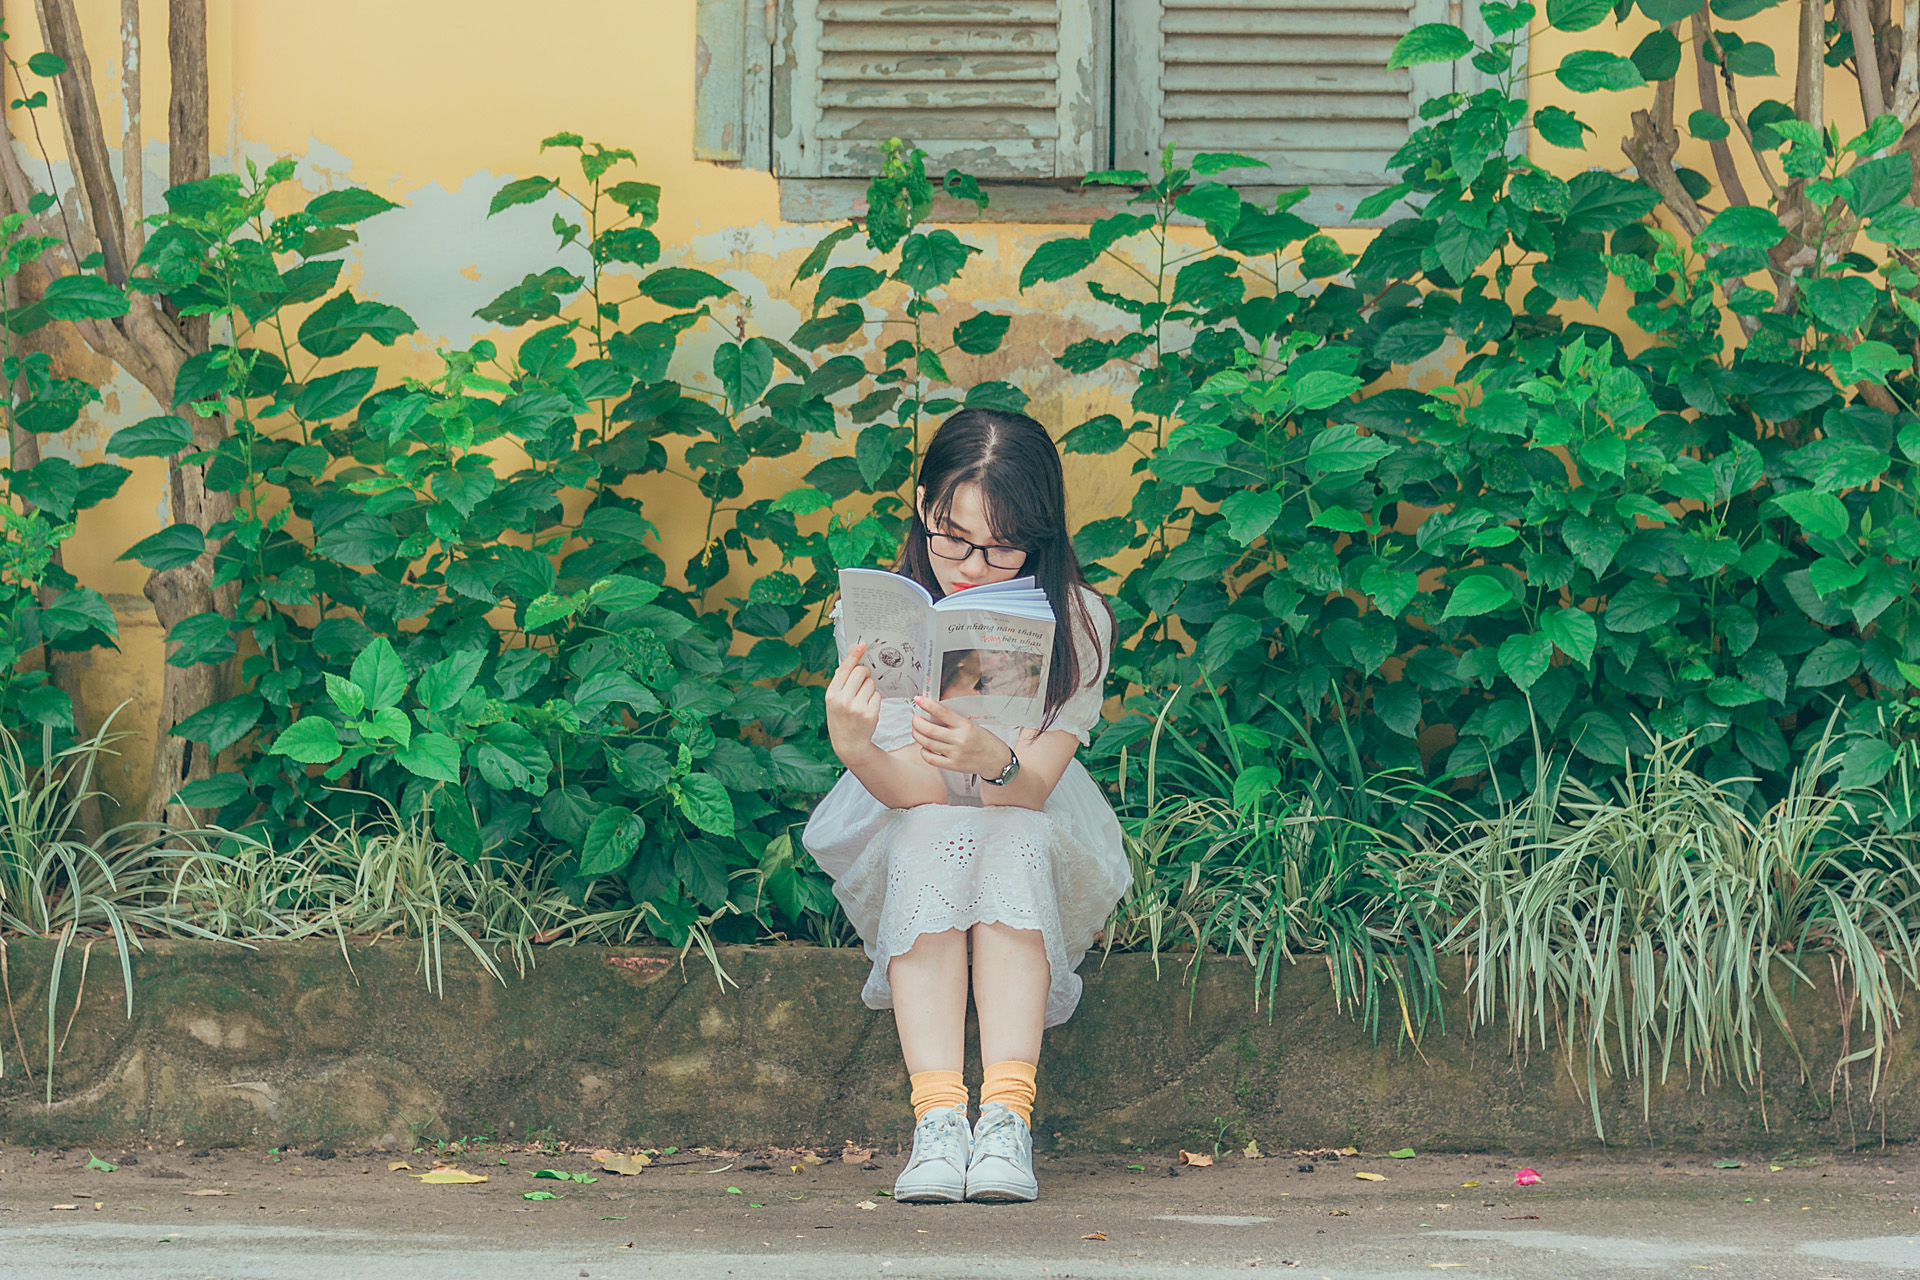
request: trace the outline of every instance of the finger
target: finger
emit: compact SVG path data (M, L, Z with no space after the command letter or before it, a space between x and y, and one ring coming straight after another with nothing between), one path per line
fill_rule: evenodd
M920 716L915 716L914 721L915 731L930 740L950 745L959 742L958 734L953 730Z
M863 642L852 647L842 660L837 669L836 675L845 674L859 667L861 660L869 647Z
M923 697L916 697L915 704L923 714L948 726L959 727L967 723L966 719L945 706L941 702Z

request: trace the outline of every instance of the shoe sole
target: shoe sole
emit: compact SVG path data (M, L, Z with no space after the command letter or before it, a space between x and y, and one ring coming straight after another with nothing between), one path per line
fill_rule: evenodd
M897 1193L892 1197L898 1203L925 1204L951 1204L963 1202L964 1196L941 1192Z
M1033 1202L1037 1197L1037 1190L1005 1184L977 1187L969 1186L966 1197L967 1201L986 1203L1006 1203Z

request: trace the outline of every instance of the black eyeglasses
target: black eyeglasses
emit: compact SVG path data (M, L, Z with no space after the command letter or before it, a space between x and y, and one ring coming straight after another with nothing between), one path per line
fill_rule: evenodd
M1023 567L1028 553L1023 549L1004 546L984 546L944 534L928 532L928 547L932 555L951 561L960 562L968 560L976 550L982 555L987 565L996 569L1013 570Z

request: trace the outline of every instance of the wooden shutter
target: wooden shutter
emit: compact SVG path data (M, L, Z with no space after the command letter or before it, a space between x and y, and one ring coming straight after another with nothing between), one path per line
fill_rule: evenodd
M936 177L953 167L980 178L1074 178L1094 169L1094 137L1102 83L1096 54L1107 47L1093 20L1108 0L787 0L776 55L774 98L774 171L792 177L859 177L877 173L886 139L899 137L928 152L927 171Z
M1234 171L1223 180L1250 185L1314 186L1317 196L1329 188L1376 188L1390 181L1387 161L1414 128L1419 101L1452 88L1452 68L1446 65L1390 70L1385 66L1396 39L1418 23L1447 20L1447 0L1115 0L1115 166L1152 170L1164 145L1173 143L1182 159L1197 151L1236 151L1267 162L1272 169Z

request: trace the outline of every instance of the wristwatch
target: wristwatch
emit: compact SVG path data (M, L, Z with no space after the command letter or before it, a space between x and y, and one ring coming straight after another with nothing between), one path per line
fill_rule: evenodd
M1016 778L1021 768L1021 763L1010 745L1009 750L1010 760L997 777L982 777L982 781L990 785L1005 786Z

